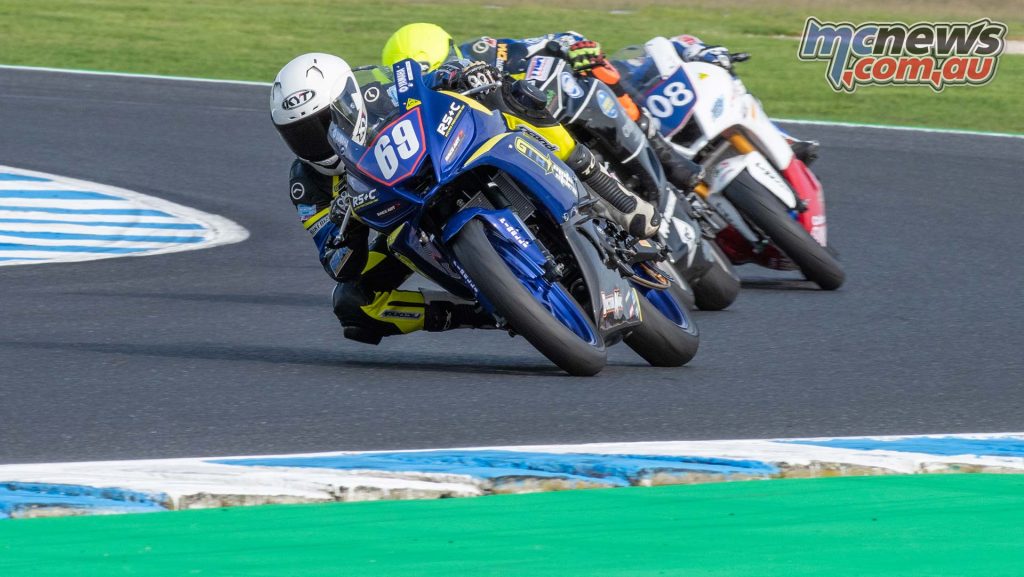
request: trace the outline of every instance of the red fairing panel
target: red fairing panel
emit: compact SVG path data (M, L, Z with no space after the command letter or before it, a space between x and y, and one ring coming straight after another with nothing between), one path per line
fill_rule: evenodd
M807 209L798 215L798 220L809 233L821 246L827 246L827 228L824 196L821 184L814 175L801 160L793 158L788 167L781 172L796 193L797 197L805 202Z

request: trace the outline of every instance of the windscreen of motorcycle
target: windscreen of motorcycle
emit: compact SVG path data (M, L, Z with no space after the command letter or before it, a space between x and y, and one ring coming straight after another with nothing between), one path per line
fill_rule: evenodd
M350 78L343 89L332 103L332 114L334 122L352 141L360 145L364 145L375 137L377 133L388 121L396 116L399 111L390 69L377 66L367 66L355 69L355 78Z

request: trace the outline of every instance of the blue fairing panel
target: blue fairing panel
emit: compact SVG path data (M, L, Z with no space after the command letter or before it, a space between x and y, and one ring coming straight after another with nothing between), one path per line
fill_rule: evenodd
M548 213L555 222L565 222L574 212L582 186L575 174L535 140L519 132L512 132L505 135L484 154L466 165L466 170L483 166L490 166L500 169L516 180L535 201L537 208ZM532 162L523 162L523 157Z

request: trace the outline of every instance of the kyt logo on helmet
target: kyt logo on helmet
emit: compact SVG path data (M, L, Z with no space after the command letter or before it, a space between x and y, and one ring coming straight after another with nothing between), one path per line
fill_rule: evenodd
M299 107L313 99L316 95L315 91L306 89L302 89L289 95L283 100L282 107L286 110L290 110Z

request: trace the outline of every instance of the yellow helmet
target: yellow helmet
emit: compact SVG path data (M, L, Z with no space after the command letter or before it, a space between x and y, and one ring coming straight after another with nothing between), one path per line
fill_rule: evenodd
M382 52L382 63L389 67L402 60L411 58L421 63L425 71L432 71L451 59L462 58L461 52L455 44L451 36L441 27L431 23L412 23L404 26L397 30L387 41Z

